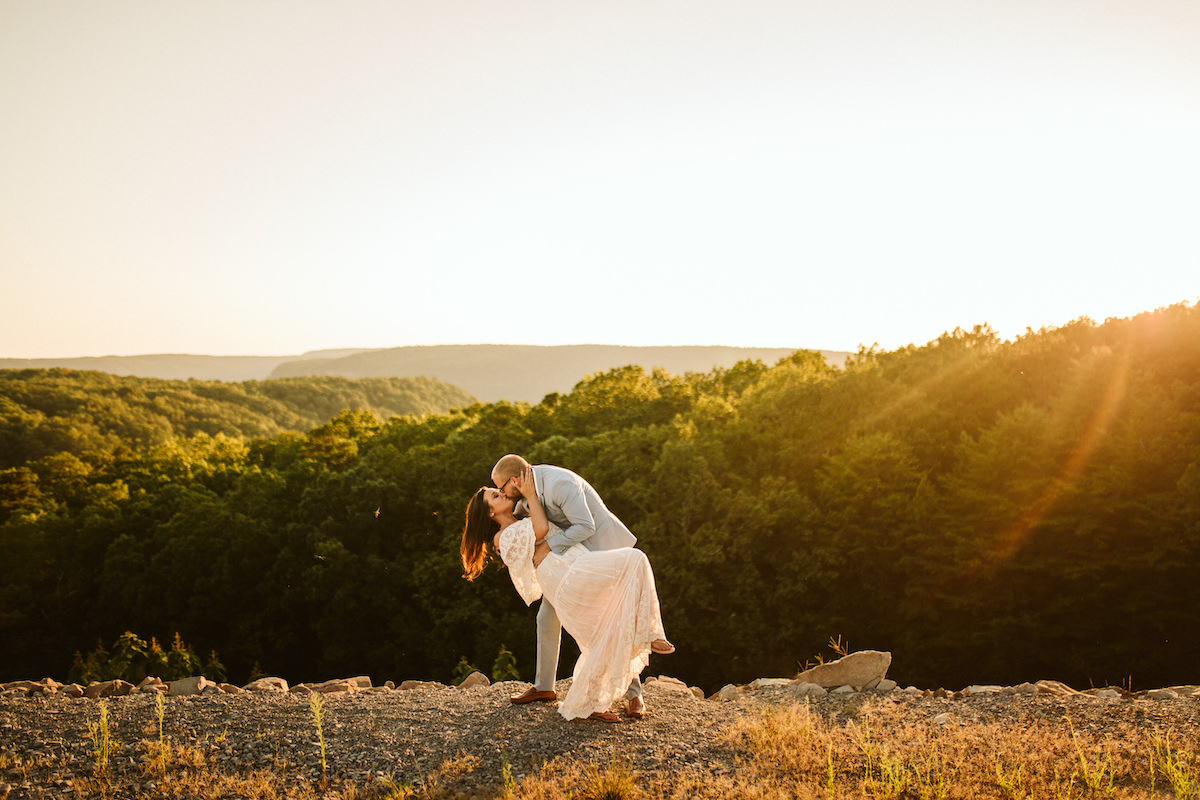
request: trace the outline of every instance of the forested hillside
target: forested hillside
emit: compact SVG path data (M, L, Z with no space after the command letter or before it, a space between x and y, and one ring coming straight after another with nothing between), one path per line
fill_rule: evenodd
M199 433L237 437L268 437L288 431L309 431L346 409L366 409L385 419L394 415L435 413L471 404L476 398L458 387L428 378L378 378L361 380L321 377L226 383L211 381L180 381L116 376L105 373L31 369L0 371L0 468L10 468L60 453L82 456L126 449L142 451L175 438L187 438Z
M166 641L177 631L201 653L215 648L235 680L256 669L300 681L347 675L448 680L461 656L486 670L506 644L525 678L532 676L535 619L498 568L472 584L461 579L456 550L465 504L499 455L510 451L575 469L589 479L636 534L654 566L668 633L680 650L650 666L706 688L791 672L835 635L854 647L892 650L894 678L930 687L1054 678L1079 686L1121 682L1143 687L1197 682L1200 651L1200 308L1182 305L1096 326L1085 320L1003 342L985 327L890 352L860 351L841 371L803 350L771 366L751 361L711 372L676 376L629 367L598 374L538 404L485 403L421 419L346 413L311 431L237 439L199 434L138 451L49 457L0 472L0 679L65 674L74 651L112 642L125 629Z

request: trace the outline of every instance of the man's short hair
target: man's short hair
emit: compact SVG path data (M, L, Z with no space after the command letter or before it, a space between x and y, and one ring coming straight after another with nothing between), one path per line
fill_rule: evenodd
M499 459L493 468L491 474L492 480L496 486L500 486L505 482L517 475L529 466L528 462L521 456L514 454L507 454Z

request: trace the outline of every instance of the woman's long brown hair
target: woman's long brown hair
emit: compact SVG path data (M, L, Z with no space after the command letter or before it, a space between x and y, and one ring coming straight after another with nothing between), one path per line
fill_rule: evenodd
M490 515L490 507L486 501L484 488L480 488L468 503L460 548L460 553L464 571L463 575L468 581L472 581L481 574L486 565L494 537L500 526Z

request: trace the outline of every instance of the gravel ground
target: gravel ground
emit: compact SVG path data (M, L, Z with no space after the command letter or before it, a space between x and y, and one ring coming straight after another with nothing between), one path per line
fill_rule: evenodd
M776 686L748 692L736 702L706 701L680 689L649 683L644 691L651 714L643 720L624 718L619 724L563 720L552 704L511 705L507 698L529 685L511 682L467 689L429 686L404 691L383 689L324 696L324 732L328 775L333 782L350 781L363 787L384 777L418 787L431 784L466 794L493 795L501 785L505 758L517 779L556 759L602 764L627 757L639 774L670 782L672 776L724 774L736 769L739 752L726 734L733 723L770 705L804 702L793 686ZM954 724L994 723L1020 725L1070 719L1075 731L1100 734L1119 721L1200 741L1200 698L1153 700L1143 696L1107 697L1009 694L962 697L898 692L833 694L807 701L827 717L847 721L874 706L887 707L887 718L930 722L948 712ZM166 698L164 728L168 742L202 750L224 771L246 773L259 769L283 771L295 779L321 778L320 749L308 699L294 694L246 693L240 694ZM88 726L98 721L98 701L54 696L0 698L0 797L74 796L74 779L91 774L94 764ZM147 791L142 763L149 758L143 741L158 739L154 697L147 694L105 700L116 748L110 768L112 782ZM40 767L18 771L13 765L33 762ZM558 684L561 698L570 682Z
M625 717L617 724L561 718L554 704L511 705L509 696L525 690L529 684L509 682L462 690L451 687L424 687L405 691L381 689L323 696L327 773L332 782L347 780L364 785L384 777L418 787L435 780L441 787L466 793L501 786L505 758L517 780L551 759L629 758L640 772L729 769L735 755L720 735L732 719L745 713L739 705L700 700L688 692L647 685L644 692L650 714L640 721ZM308 699L297 694L259 693L165 698L164 731L169 743L194 745L213 756L219 765L231 771L284 768L292 775L321 778L320 749ZM95 765L88 725L98 722L98 700L49 697L0 699L0 756L55 762L65 767L36 781L20 781L17 769L0 769L0 799L7 788L16 797L35 796L47 777L64 783L54 787L59 793L72 775L90 775ZM143 740L158 740L155 698L148 694L106 700L111 734L117 745L110 768L114 780L143 778L140 763L148 758ZM564 696L569 680L558 684L559 697Z

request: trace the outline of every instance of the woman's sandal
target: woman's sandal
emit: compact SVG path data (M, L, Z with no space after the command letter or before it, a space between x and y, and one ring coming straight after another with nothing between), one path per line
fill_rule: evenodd
M601 721L609 723L616 723L620 721L620 719L616 714L606 711L604 712L594 712L590 714L589 719Z
M664 639L665 640L656 640L651 643L651 649L653 653L664 655L675 653L676 647L668 641Z

